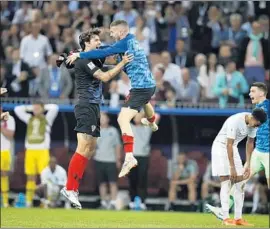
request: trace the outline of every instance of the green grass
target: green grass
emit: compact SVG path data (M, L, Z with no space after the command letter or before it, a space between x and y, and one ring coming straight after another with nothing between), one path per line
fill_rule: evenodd
M214 216L209 214L195 213L165 212L142 212L120 211L83 210L48 209L21 209L10 208L6 209L1 209L1 227L20 227L35 228L53 228L57 227L62 228L69 228L73 227L78 228L89 228L93 227L100 228L156 228L181 228L190 227L199 228L203 227L208 228L224 227L219 220L217 220ZM245 219L254 224L258 228L269 228L269 220L268 216L256 215L245 215Z

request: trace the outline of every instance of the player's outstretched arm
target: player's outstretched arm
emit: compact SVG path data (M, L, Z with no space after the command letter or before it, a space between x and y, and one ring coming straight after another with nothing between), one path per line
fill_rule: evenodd
M113 78L122 70L125 65L133 60L134 56L131 54L128 55L126 52L125 55L123 57L122 61L118 63L115 67L108 71L104 72L103 71L99 70L94 73L94 77L95 77L102 81L103 82L107 82Z
M127 50L126 42L125 44L124 41L120 41L115 44L106 48L93 50L86 52L80 52L74 53L67 58L66 63L69 64L73 63L77 58L86 59L100 59L113 55L123 53L125 53Z

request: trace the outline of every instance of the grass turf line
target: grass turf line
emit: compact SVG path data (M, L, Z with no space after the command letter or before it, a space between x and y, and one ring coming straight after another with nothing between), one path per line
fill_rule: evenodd
M211 214L174 212L148 212L114 211L88 210L76 210L54 209L40 209L36 208L30 209L22 209L8 208L6 209L1 209L1 227L14 227L41 228L52 228L56 227L63 228L69 228L73 227L78 228L159 228L184 228L191 227L196 228L200 227L209 228L217 227L224 228L225 226ZM269 217L266 215L245 215L244 218L254 225L255 228L269 228Z

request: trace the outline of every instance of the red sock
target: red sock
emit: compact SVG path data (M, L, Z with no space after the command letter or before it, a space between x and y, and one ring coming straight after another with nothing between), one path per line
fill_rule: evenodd
M153 123L155 120L155 116L154 114L151 118L147 118L147 120L151 123Z
M77 191L79 187L79 183L82 178L84 172L88 162L88 159L82 155L75 152L70 161L68 171L68 177L66 187L67 190L72 190Z
M123 137L122 138L124 146L124 152L127 153L132 153L133 151L134 138L135 137L131 136L125 134L121 136Z

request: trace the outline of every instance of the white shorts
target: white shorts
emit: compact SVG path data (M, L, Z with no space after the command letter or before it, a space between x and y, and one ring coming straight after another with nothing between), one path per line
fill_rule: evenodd
M225 145L221 143L213 142L211 153L212 157L211 161L212 165L212 176L229 176L230 174L230 168L227 150L226 145ZM236 170L238 176L244 175L243 174L243 166L241 158L238 150L237 147L233 147L233 157Z
M259 150L254 149L253 154L252 152L251 163L251 173L255 174L262 170L265 170L265 174L267 179L269 179L269 164L270 154L268 153L264 153L257 151Z

